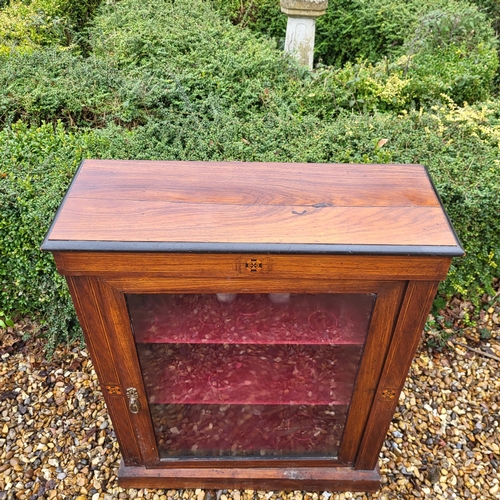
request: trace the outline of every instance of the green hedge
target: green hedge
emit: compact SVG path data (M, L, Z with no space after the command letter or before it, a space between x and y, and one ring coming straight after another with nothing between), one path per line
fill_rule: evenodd
M84 29L93 16L101 0L12 0L8 2L0 0L0 54L8 53L14 49L30 52L42 46L53 45L68 47L78 41L78 33Z
M64 280L57 273L51 256L40 252L40 245L82 155L82 137L66 132L60 124L55 130L51 124L33 129L21 123L0 131L0 280L1 284L0 309L11 315L18 313L34 316L48 326L48 337L52 347L61 341L69 341L79 334L79 329Z
M444 12L436 11L423 17L419 28L405 50L411 55L372 64L367 62L348 64L341 68L324 67L311 74L300 68L272 42L222 20L208 3L192 0L176 3L165 0L123 0L115 5L104 5L89 32L89 55L85 57L53 45L28 52L15 50L0 58L0 124L12 123L20 119L33 124L61 120L69 126L102 127L112 123L134 127L168 116L171 111L188 114L217 105L233 108L240 117L284 106L294 114L315 114L321 118L331 118L346 109L359 112L408 110L452 99L459 104L487 99L498 62L490 30L479 30L483 18L477 11L467 8Z
M123 78L111 61L104 61L91 56L87 58L52 46L28 53L15 51L0 60L0 124L12 123L20 119L37 125L45 121L63 121L69 126L81 125L92 126L102 126L108 120L120 120L126 116L125 104L126 96L124 91L127 87L128 78Z
M500 2L497 0L472 0L472 4L473 3L478 6L480 10L485 12L492 21L493 27L498 34L500 31Z
M212 100L238 110L239 114L246 115L260 109L275 95L291 94L297 84L301 85L303 72L290 58L284 57L271 41L258 40L251 32L240 30L223 21L207 4L197 1L174 3L164 0L143 1L127 0L115 5L105 5L89 34L90 56L84 57L52 46L28 53L14 50L0 61L0 123L12 123L19 119L38 125L43 121L62 121L71 126L102 126L110 122L135 126L151 119L159 119L172 110L181 113L189 113L211 105Z
M348 81L354 94L349 101L357 104L367 102L371 105L363 109L400 109L401 105L422 105L431 100L439 100L443 93L461 105L465 101L470 103L486 99L490 94L498 65L497 42L489 17L475 6L461 0L411 0L403 3L398 0L331 0L325 15L318 18L316 30L315 59L319 63L336 66L337 70L329 70L335 80ZM286 16L279 11L279 0L212 0L215 6L229 19L260 33L273 37L282 45L286 27ZM393 94L395 80L404 90L388 107L386 94ZM347 63L351 64L346 73L342 69Z
M491 36L490 26L500 17L500 4L495 0L476 0L471 3L463 0L409 0L402 2L395 0L330 0L325 14L317 19L315 51L316 60L325 64L340 66L348 62L354 62L360 59L375 63L385 56L400 55L404 52L405 42L412 37L426 15L432 12L441 12L448 13L468 11L466 24L475 25L473 29L479 34ZM223 15L234 23L271 37L282 43L284 41L286 26L286 16L281 12L279 0L211 0L214 5ZM484 12L487 16L479 13Z

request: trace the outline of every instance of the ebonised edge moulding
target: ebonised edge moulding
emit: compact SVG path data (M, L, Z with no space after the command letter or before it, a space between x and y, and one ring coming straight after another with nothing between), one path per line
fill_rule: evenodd
M119 482L123 487L172 488L183 487L373 491L379 487L378 457L439 282L445 278L452 258L464 253L425 168L420 165L385 165L85 160L76 174L41 248L53 253L58 270L66 278L122 452Z

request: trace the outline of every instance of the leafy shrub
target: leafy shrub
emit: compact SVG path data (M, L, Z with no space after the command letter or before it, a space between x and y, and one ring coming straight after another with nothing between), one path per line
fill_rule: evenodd
M341 70L332 70L330 81L349 82L347 93L351 92L350 103L363 104L363 109L400 109L402 103L419 105L440 99L442 93L459 103L479 101L488 97L498 65L495 36L488 18L474 6L458 0L433 0L404 2L381 0L331 0L326 14L317 19L315 59L328 65L347 66L345 74ZM271 5L278 5L278 0L244 1L240 3L235 0L213 0L225 15L253 29L279 39L284 36L284 15L278 12L266 25L266 17L272 15ZM394 86L398 87L397 95L388 103L387 97L394 94ZM355 73L355 82L349 78Z
M178 102L181 107L192 109L212 96L216 96L228 106L235 106L244 114L262 106L266 93L270 90L288 85L290 80L300 77L297 66L290 58L283 55L271 41L259 39L249 31L238 29L223 21L210 4L197 0L174 2L167 0L153 0L146 2L139 0L124 0L115 5L106 7L96 20L91 33L93 49L97 57L108 58L110 53L120 68L130 75L139 74L144 81L150 78L167 87L173 99L163 96L167 102Z
M500 2L497 0L472 0L472 2L478 6L481 11L485 12L492 23L492 26L496 34L497 38L500 36ZM497 71L497 73L495 78L497 93L500 88L500 71ZM499 48L498 55L500 60L500 46Z
M102 126L110 122L134 126L163 116L171 110L181 113L191 113L214 99L234 108L244 115L264 106L274 93L284 93L304 74L291 58L286 57L269 41L259 40L250 32L241 30L220 19L210 6L198 1L188 1L174 5L168 0L153 0L147 3L136 0L124 0L118 4L106 6L91 32L90 44L94 51L87 58L49 46L31 53L13 51L0 65L0 123L11 123L20 118L33 124L61 120L72 126Z
M13 51L0 65L0 123L12 123L19 119L37 125L45 121L63 121L69 125L103 126L107 120L127 121L127 116L138 120L140 115L129 112L131 107L125 102L132 97L140 101L140 83L134 86L126 75L118 70L111 60L104 60L90 56L86 58L55 47L49 47L29 53Z
M353 62L359 59L365 59L371 62L376 62L382 57L400 49L408 31L416 21L422 9L422 3L414 0L403 2L380 0L329 0L329 5L325 14L317 19L315 50L316 59L325 64L339 66L349 61ZM212 0L212 2L223 15L234 23L271 37L280 42L284 41L287 21L287 16L281 12L279 0ZM424 5L430 4L429 0Z
M480 10L484 11L492 21L493 26L498 36L500 29L500 2L497 0L472 0L472 3L478 6Z
M335 113L340 108L351 108L366 112L371 110L394 111L428 105L451 98L455 103L476 102L489 98L498 63L494 39L490 29L479 30L485 17L474 8L457 5L447 11L437 10L429 13L421 18L413 36L405 42L405 54L394 60L386 59L375 64L364 62L353 64L348 63L339 69L325 68L317 71L311 91L306 98L315 109L323 112L324 117Z
M326 14L317 20L317 42L315 48L316 59L321 60L326 64L340 65L361 60L371 63L376 63L385 57L395 62L402 54L415 56L431 52L435 57L433 62L439 62L440 49L455 47L461 50L465 44L474 55L469 58L477 64L483 53L476 55L477 47L481 46L490 49L495 45L494 33L491 28L491 21L474 6L460 0L428 0L422 1L412 0L405 2L381 0L336 0L330 2ZM431 73L431 68L426 66L425 76ZM450 56L443 55L445 64ZM459 57L465 57L463 51Z
M76 31L80 31L85 27L86 27L93 17L102 0L85 0L81 1L67 0L57 0L61 13L69 18L72 29Z
M41 46L52 45L69 46L73 43L76 33L86 26L101 0L85 0L76 2L71 0L11 0L0 12L0 54L9 52L14 48L29 52Z
M419 88L424 88L426 96L436 96L442 93L449 95L458 103L482 100L488 97L498 64L498 60L495 51L496 45L491 28L486 26L484 15L471 6L463 7L459 4L448 10L438 10L430 12L421 18L413 39L407 41L408 74L413 76L413 82L408 87L408 91L416 95L423 95Z
M13 52L0 63L0 123L11 123L20 118L33 124L61 120L71 126L103 126L111 122L131 127L169 116L170 112L192 113L215 102L235 109L241 116L283 105L295 113L331 117L346 109L360 111L397 111L430 104L443 99L443 93L457 102L473 102L487 97L497 62L494 47L490 44L487 32L476 33L477 20L466 10L455 15L437 12L427 19L407 47L413 54L394 61L387 60L374 64L367 63L347 64L342 68L322 68L310 77L271 43L220 20L209 4L192 0L174 4L166 0L153 0L146 3L135 0L123 0L118 4L105 6L91 31L90 45L93 51L88 58L50 46L30 53ZM438 42L445 22L459 24L444 48Z
M316 60L322 60L325 64L340 66L348 62L363 60L374 63L386 56L400 55L405 40L416 24L420 15L427 9L432 8L437 2L433 0L423 2L412 0L406 2L381 0L335 0L330 1L326 14L317 20L317 31L315 49Z
M81 157L83 138L66 132L61 125L54 129L50 124L37 128L32 128L20 123L0 131L0 297L1 309L9 313L19 312L36 316L48 327L48 336L52 346L62 340L67 341L79 335L79 329L64 280L56 271L51 256L40 252L39 247Z
M21 0L14 0L0 12L0 53L8 53L14 46L26 51L31 51L42 45L54 44L67 45L69 40L69 24L68 19L61 15L54 3L47 2L42 8L38 8L35 2L26 3Z
M276 39L281 47L284 46L284 42L287 22L287 17L281 11L279 0L212 0L213 5L220 11L225 18L229 19L232 23L243 27L247 27L253 31L267 35Z
M398 56L403 54L405 42L415 31L430 12L440 11L446 14L458 11L467 11L467 18L460 22L480 34L485 35L491 39L490 22L485 15L479 14L478 9L461 0L410 0L403 2L396 0L329 0L326 14L318 18L316 28L315 59L327 65L341 66L346 63L363 60L374 63L386 56ZM279 40L284 39L286 28L286 15L280 12L279 0L212 0L212 2L226 18L237 24ZM490 13L500 11L497 0L475 0Z

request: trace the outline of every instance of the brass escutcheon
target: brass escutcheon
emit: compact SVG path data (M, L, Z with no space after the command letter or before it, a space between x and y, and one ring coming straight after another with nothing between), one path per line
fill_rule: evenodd
M128 388L126 391L128 402L129 409L132 414L136 414L139 412L140 408L140 403L137 389L133 388Z

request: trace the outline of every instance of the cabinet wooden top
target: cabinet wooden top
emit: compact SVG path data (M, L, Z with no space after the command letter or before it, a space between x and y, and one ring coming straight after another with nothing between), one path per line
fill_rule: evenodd
M463 252L429 179L426 169L420 165L386 165L149 161L85 160L78 170L41 249L50 251L69 250L162 251L334 253L459 255Z

